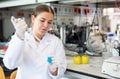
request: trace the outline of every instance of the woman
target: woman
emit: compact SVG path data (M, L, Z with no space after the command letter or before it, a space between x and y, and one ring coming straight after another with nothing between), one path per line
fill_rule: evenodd
M8 50L6 52L5 56L3 60L6 67L10 69L18 68L17 70L17 74L16 79L59 79L63 76L66 69L66 62L65 53L61 40L53 35L49 34L48 31L51 26L54 19L54 13L50 6L44 5L38 5L34 10L31 17L32 25L31 30L27 31L26 32L27 26L26 22L22 19L18 18L19 19L14 19L14 17L11 17L11 20L14 26L15 30L16 30L15 35L13 35L11 40L9 44ZM52 56L52 63L49 63L47 60L49 56Z

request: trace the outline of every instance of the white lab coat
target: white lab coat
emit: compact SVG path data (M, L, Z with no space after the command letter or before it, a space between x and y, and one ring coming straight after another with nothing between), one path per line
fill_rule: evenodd
M18 68L17 73L16 79L59 79L63 76L66 69L66 60L64 48L60 39L56 37L55 36L48 33L46 33L42 40L41 40L39 44L36 44L34 37L29 33L26 32L25 35L25 40L23 41L18 38L16 34L13 36L9 44L8 50L7 50L4 58L3 61L6 67L10 69ZM56 76L54 76L50 73L48 68L49 64L47 61L47 59L49 55L54 55L58 60L59 58L58 75Z

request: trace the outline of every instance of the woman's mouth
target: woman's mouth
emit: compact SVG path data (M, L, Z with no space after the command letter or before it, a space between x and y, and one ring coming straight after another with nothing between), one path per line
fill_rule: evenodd
M46 32L46 29L42 29L42 32Z

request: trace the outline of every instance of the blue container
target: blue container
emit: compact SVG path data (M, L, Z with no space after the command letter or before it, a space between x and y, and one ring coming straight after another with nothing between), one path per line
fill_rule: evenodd
M51 65L52 63L52 57L48 57L48 60L47 60Z

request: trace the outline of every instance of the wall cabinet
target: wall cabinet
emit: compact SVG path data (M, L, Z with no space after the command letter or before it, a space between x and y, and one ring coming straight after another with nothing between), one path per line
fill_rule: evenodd
M38 3L46 2L50 2L59 1L61 0L37 0Z
M7 0L9 1L0 1L0 8L4 8L9 7L19 6L31 4L35 4L36 2L36 0L9 0L11 1Z

